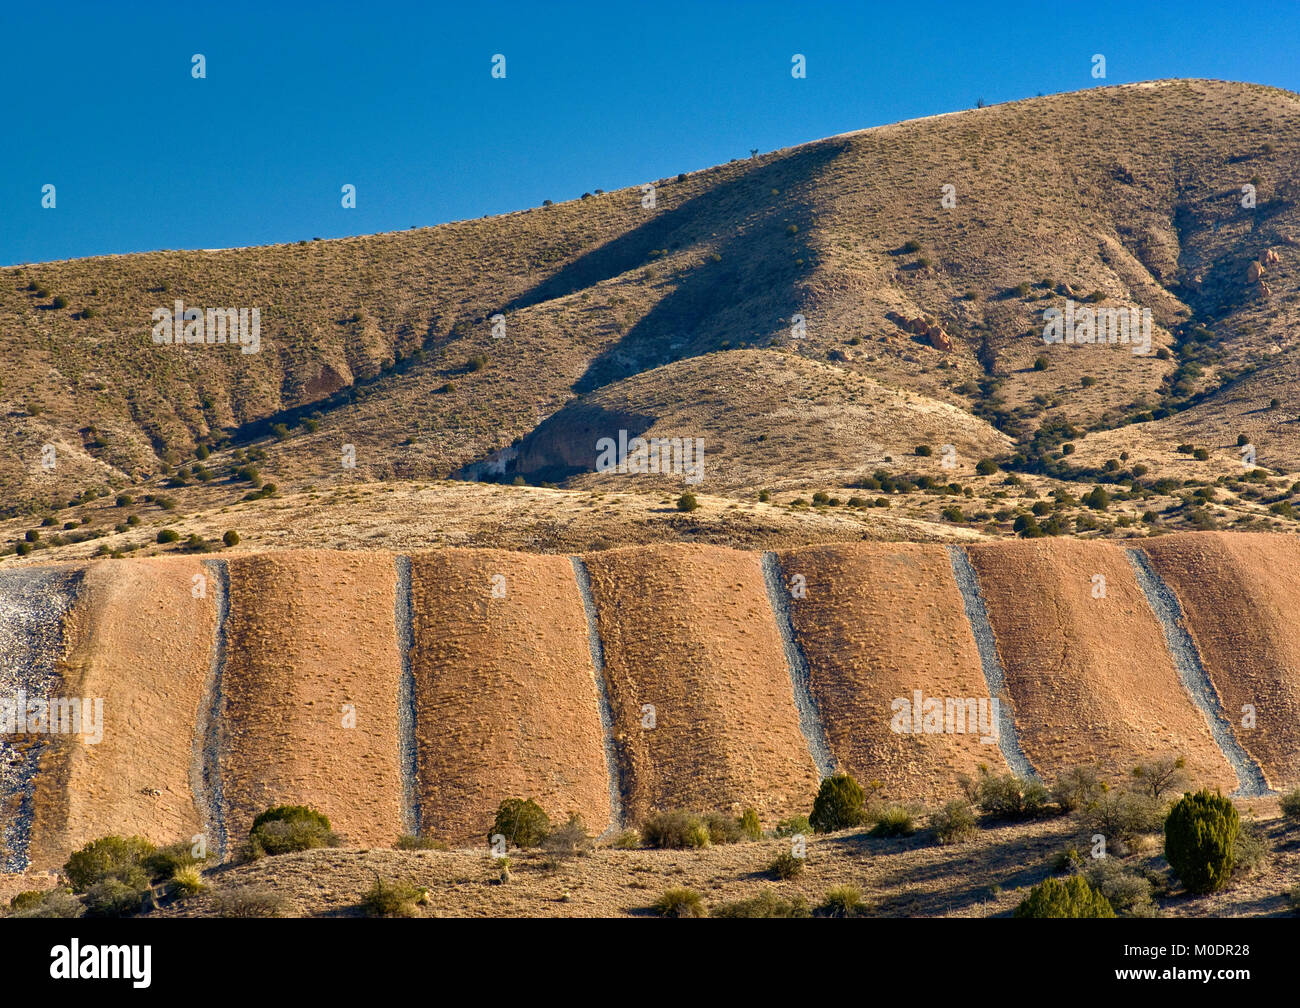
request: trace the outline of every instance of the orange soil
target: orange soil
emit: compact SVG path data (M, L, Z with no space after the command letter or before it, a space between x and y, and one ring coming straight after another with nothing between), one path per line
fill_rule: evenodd
M989 692L947 553L942 546L862 543L800 549L779 554L786 581L801 574L806 581L806 598L791 600L793 623L809 665L812 686L837 764L862 782L880 781L885 798L932 801L954 797L959 774L974 776L981 763L998 773L1008 770L997 743L980 743L978 734L894 732L891 702L900 697L912 704L917 689L927 698L987 698Z
M421 832L451 843L486 843L498 805L506 798L534 798L554 821L562 822L571 811L581 815L590 832L600 833L610 824L610 801L602 732L584 610L570 560L561 556L541 556L502 551L449 549L412 557L412 614L415 646L410 659L415 686L418 774ZM493 597L494 584L504 586L504 597Z
M1300 537L1235 533L1199 533L1166 536L1146 541L1143 545L1160 575L1179 598L1187 627L1199 650L1203 664L1221 698L1226 715L1243 747L1258 761L1271 787L1279 790L1300 787L1300 609ZM1244 704L1256 708L1256 728L1248 729L1241 724Z
M88 566L79 598L67 617L62 690L65 697L103 698L102 741L86 745L78 737L52 736L38 783L30 855L32 868L61 868L69 852L104 834L141 835L159 844L191 839L203 829L192 786L191 773L196 722L211 655L215 614L211 577L197 558L167 558L128 562L104 561ZM201 573L206 579L205 598L194 598L191 578Z
M334 829L356 844L392 844L402 831L397 715L400 666L394 616L395 568L392 554L305 551L289 553L233 556L229 559L230 609L223 692L222 772L228 852L244 841L255 815L276 804L306 804L328 815ZM345 727L345 704L355 708L355 727Z
M819 781L799 726L792 688L776 624L768 602L757 555L716 547L674 545L616 550L586 556L598 612L616 729L622 749L629 817L635 822L654 809L683 808L736 811L752 805L765 822L809 809ZM655 707L655 728L642 728L642 707L648 704Z
M978 545L967 549L988 609L1012 700L1022 748L1036 769L1049 779L1075 765L1095 763L1111 773L1126 773L1138 762L1175 754L1184 756L1193 781L1230 790L1237 785L1236 776L1213 740L1205 720L1178 678L1161 628L1140 589L1122 547L1106 543L1059 539ZM1092 598L1095 573L1105 577L1105 598Z

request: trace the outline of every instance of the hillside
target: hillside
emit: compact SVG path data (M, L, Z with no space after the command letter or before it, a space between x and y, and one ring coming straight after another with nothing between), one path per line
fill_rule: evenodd
M597 439L619 435L703 439L705 463L695 492L748 503L763 491L810 537L827 542L799 505L818 492L889 508L888 526L838 538L1002 536L1049 494L1059 519L1047 532L1127 536L1129 528L1291 528L1298 489L1285 473L1300 466L1300 382L1293 362L1298 314L1300 97L1252 85L1185 79L1054 95L865 130L656 181L652 210L637 186L491 218L356 238L216 251L162 251L0 269L0 322L8 341L0 388L0 496L10 517L0 532L9 549L47 523L23 551L88 542L107 551L150 552L152 535L103 542L128 516L108 505L121 494L168 508L140 516L198 523L269 482L280 497L382 482L424 485L452 476L661 496L683 491L682 475L595 473ZM186 307L259 307L259 347L154 344L151 312ZM1045 309L1150 309L1152 350L1042 342ZM1100 516L1077 502L1097 484L1130 506ZM557 526L593 510L562 495L544 499ZM1255 207L1242 207L1242 185L1255 186ZM592 535L623 541L618 522ZM679 540L681 530L660 528L651 540ZM942 186L954 186L955 206L941 206ZM922 316L943 336L914 333ZM1255 448L1244 466L1238 437Z

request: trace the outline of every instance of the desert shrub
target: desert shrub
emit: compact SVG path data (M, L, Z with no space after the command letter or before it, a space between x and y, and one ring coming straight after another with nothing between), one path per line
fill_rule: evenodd
M52 303L54 308L59 309L67 308L69 302L66 297L62 295L59 295L54 298Z
M172 876L168 884L169 890L173 895L179 898L184 898L196 895L204 891L208 888L204 882L201 874L195 866L178 868Z
M1299 788L1281 796L1279 803L1280 810L1285 818L1293 822L1300 822L1300 788Z
M681 495L676 502L676 506L679 511L686 512L691 512L698 509L699 505L695 496L691 492L686 492Z
M903 806L894 804L887 807L880 811L876 818L875 824L871 831L874 836L889 837L910 836L915 830L914 821L911 812Z
M571 813L565 824L552 831L543 841L542 847L554 856L560 858L584 856L590 853L592 845L592 839L588 833L583 819L579 814Z
M656 848L678 849L707 847L711 842L710 834L707 826L701 819L682 810L673 810L653 815L641 825L641 835L647 845Z
M141 837L136 836L127 838L111 834L90 842L69 857L62 870L76 893L84 893L98 883L116 879L138 891L148 885L151 876L144 862L156 852L153 844Z
M417 907L426 897L426 890L407 882L397 881L387 881L377 876L374 883L363 896L361 906L363 913L368 917L397 917L408 918L418 915Z
M655 902L652 908L657 915L664 917L687 918L699 918L705 916L705 906L700 894L689 888L674 888L665 891Z
M954 800L945 804L941 810L932 815L931 820L938 842L944 845L961 843L975 835L977 828L976 820L968 802L961 800Z
M783 851L769 864L769 870L777 879L785 881L795 878L803 872L805 865L805 859L794 855L791 851Z
M151 879L156 882L171 879L178 871L201 863L202 859L195 857L192 851L192 845L186 842L178 842L156 850L144 859L143 864Z
M176 543L179 539L179 533L172 529L166 528L159 531L156 536L156 542L161 544Z
M1105 792L1080 811L1080 821L1089 832L1103 834L1109 841L1119 844L1119 853L1124 853L1135 838L1140 834L1160 832L1164 816L1164 807L1162 803L1143 793L1115 790Z
M811 916L806 902L802 896L797 894L785 899L768 889L764 889L760 894L749 899L723 904L712 911L711 916L718 918L806 918Z
M148 888L147 884L142 886L129 884L118 877L110 877L91 886L82 899L88 917L120 917L140 911L143 898Z
M761 839L762 835L761 826L756 809L746 807L740 819L741 830L744 837L749 840L754 841Z
M1106 857L1094 860L1085 874L1090 885L1105 898L1117 915L1135 917L1148 917L1156 915L1156 908L1152 899L1152 889L1150 881L1144 876L1128 870L1115 858Z
M45 893L38 891L25 891L17 894L10 901L10 911L19 912L29 910L40 905L45 897Z
M740 820L715 812L704 817L705 826L708 830L710 842L716 845L738 842L745 838Z
M1134 767L1132 772L1135 788L1155 799L1159 799L1167 792L1181 792L1188 786L1189 780L1185 772L1185 759L1181 757L1166 757L1146 763L1141 763Z
M245 886L217 893L213 900L213 911L218 917L235 918L272 918L288 916L291 907L286 896L269 888L254 886Z
M1112 918L1116 916L1114 910L1104 895L1094 889L1082 875L1074 875L1067 879L1049 878L1032 888L1029 894L1015 910L1014 916L1020 918Z
M1054 874L1071 874L1082 870L1084 866L1084 859L1076 847L1070 847L1057 854L1052 863L1052 870Z
M1241 822L1236 842L1233 849L1233 876L1247 876L1262 871L1266 865L1269 857L1270 849L1263 834L1253 821Z
M641 837L637 830L630 829L622 831L619 835L613 842L612 846L616 848L625 850L639 848L641 844Z
M236 530L228 530L222 535L222 540L225 546L230 547L237 545L240 541L240 537Z
M338 846L341 840L332 830L328 818L313 809L303 806L277 806L261 813L255 818L250 831L249 849L252 857L271 856L317 848Z
M775 831L776 837L785 838L797 835L806 835L813 831L807 816L794 816L787 819L778 821Z
M10 917L26 919L65 919L78 918L84 915L85 908L81 900L68 889L56 889L43 893L22 893L11 902ZM29 899L33 894L38 898L34 902ZM22 906L14 906L21 898Z
M447 844L427 835L417 835L407 834L398 838L395 844L395 849L408 851L415 850L436 850L445 851L449 849Z
M1230 800L1205 790L1192 794L1187 794L1174 805L1165 821L1165 856L1175 874L1189 892L1200 894L1212 892L1226 885L1232 873L1235 843L1240 829L1238 813Z
M1077 766L1064 771L1057 780L1052 791L1052 798L1064 812L1073 812L1085 807L1097 799L1106 790L1097 768L1088 766Z
M1037 779L1012 774L994 775L984 766L980 766L976 780L963 776L959 778L964 789L974 804L987 814L999 819L1021 820L1039 815L1044 811L1049 796L1046 787Z
M1283 894L1289 907L1293 913L1300 913L1300 884L1296 884Z
M838 773L822 780L809 819L810 826L818 832L831 832L860 825L865 817L865 795L862 789L850 774Z
M539 846L551 830L550 820L542 808L532 799L524 800L513 798L502 801L495 816L491 834L504 836L508 844L518 847L527 848Z
M853 885L843 885L830 888L814 912L816 916L842 918L861 916L865 911L860 890Z

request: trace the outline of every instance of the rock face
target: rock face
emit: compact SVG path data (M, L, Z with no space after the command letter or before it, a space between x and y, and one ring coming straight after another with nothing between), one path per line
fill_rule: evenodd
M1262 258L1262 261L1265 266L1277 265L1280 261L1280 257L1277 251L1273 249L1267 250Z
M907 321L907 329L914 334L927 337L932 347L946 353L952 351L953 345L949 336L935 320L927 319L922 315Z
M1259 281L1265 271L1264 265L1257 261L1252 261L1247 268L1247 278L1248 282L1253 283Z

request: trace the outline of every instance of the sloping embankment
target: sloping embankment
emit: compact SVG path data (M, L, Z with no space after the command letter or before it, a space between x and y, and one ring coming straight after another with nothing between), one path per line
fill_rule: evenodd
M1072 766L1096 763L1109 772L1126 773L1137 763L1169 755L1183 755L1193 780L1229 791L1236 786L1236 777L1176 673L1160 625L1149 608L1122 547L1111 543L1058 539L974 545L966 548L984 597L1014 705L1019 738L1027 756L1048 781Z
M639 821L654 809L739 810L752 805L765 822L808 810L819 778L800 730L781 642L768 600L757 555L716 547L657 546L604 552L585 556L598 612L628 802L629 819Z
M190 776L196 727L208 666L216 616L209 576L199 560L168 557L128 563L101 561L86 568L78 596L67 617L66 656L61 693L95 705L102 700L103 722L98 728L99 742L91 744L76 736L51 737L51 748L61 749L63 773L43 780L49 798L38 806L32 859L48 867L62 866L67 853L104 834L140 835L160 844L190 839L204 830Z
M358 845L392 844L402 832L402 784L398 747L398 697L401 666L394 628L395 564L391 554L317 551L274 554L242 554L229 558L230 611L222 692L224 733L221 767L226 829L231 850L245 839L255 815L277 804L307 804L328 815L334 829Z
M1300 786L1300 537L1235 533L1195 533L1147 539L1141 544L1158 574L1175 593L1181 603L1185 623L1238 741L1260 766L1269 786L1282 791Z
M411 557L412 603L415 645L411 658L416 710L419 808L423 833L453 843L487 843L497 806L507 798L534 798L556 823L576 811L591 832L601 833L610 823L609 785L584 610L570 560L563 556L538 556L500 551L450 549Z
M837 760L860 781L880 781L886 797L918 800L949 799L957 792L957 776L974 775L981 762L1002 773L1006 769L996 740L982 744L980 734L954 730L971 727L966 719L953 718L952 731L926 731L924 720L911 716L919 689L923 716L927 701L984 698L986 712L991 710L978 654L943 546L858 543L796 550L780 554L785 577L802 576L805 597L790 601L794 625L809 663L813 689Z

